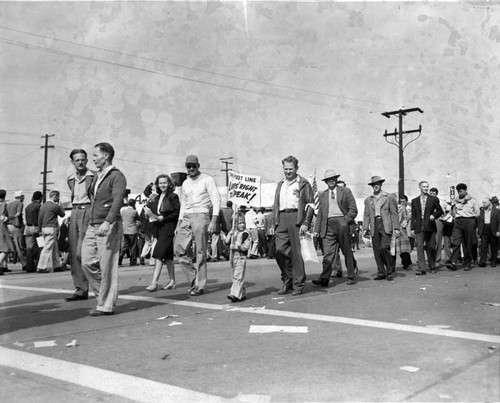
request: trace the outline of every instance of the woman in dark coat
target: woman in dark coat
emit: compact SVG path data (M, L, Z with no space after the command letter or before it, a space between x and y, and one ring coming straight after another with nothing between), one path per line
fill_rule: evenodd
M171 289L175 288L174 254L173 249L174 235L180 211L180 204L179 197L174 192L175 187L170 177L165 174L160 174L156 179L155 184L158 196L146 209L145 213L156 226L157 241L152 255L155 260L155 268L152 282L145 290L152 292L158 290L158 282L164 261L166 264L169 276L169 281L162 289Z

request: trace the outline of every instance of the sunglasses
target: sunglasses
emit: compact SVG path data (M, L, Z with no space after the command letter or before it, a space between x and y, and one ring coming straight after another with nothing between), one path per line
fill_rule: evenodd
M197 164L187 164L184 166L188 169L195 169L197 168Z

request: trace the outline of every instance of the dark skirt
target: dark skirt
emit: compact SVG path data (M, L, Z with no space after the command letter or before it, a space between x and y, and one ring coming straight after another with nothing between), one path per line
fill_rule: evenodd
M152 257L156 259L167 260L173 260L174 254L174 250L173 246L174 240L174 233L176 226L177 222L168 222L166 223L157 223L156 229L157 233L157 241L153 252Z

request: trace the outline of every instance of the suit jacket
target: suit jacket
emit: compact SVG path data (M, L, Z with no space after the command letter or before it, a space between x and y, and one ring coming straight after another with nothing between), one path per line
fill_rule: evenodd
M313 195L312 188L309 182L304 178L299 175L298 177L299 181L299 193L298 212L297 217L296 226L299 227L306 221L306 209L308 204L313 202ZM278 184L276 190L273 208L275 219L275 226L277 227L279 223L279 213L280 207L279 205L281 188L285 180L281 180ZM309 222L307 225L311 224Z
M436 196L428 195L427 194L427 198L423 216L423 228L424 232L436 232L437 230L435 219L438 219L444 213L440 204L439 200ZM411 200L411 229L417 234L421 232L422 228L422 212L420 196L419 196ZM435 220L434 220L430 220L430 215L434 216Z
M381 217L383 222L384 230L387 234L392 234L393 230L400 230L397 200L395 195L382 192L381 197ZM371 235L373 238L375 227L375 199L373 195L366 198L364 202L363 230L371 230Z
M350 189L343 187L337 187L337 200L333 202L337 202L349 226L350 233L354 232L355 223L354 219L356 218L358 212L356 202ZM332 200L330 194L330 190L326 190L319 196L319 207L314 232L320 233L320 236L324 238L326 236L329 207L329 204Z
M158 208L159 196L152 202L147 205L156 215L159 212L163 217L162 223L171 222L177 223L179 217L180 207L180 201L177 193L171 192L164 197L161 205L159 211Z
M139 214L136 209L130 206L127 206L121 210L121 213L123 225L123 235L130 235L137 234L139 230L140 220Z
M491 228L491 232L494 236L499 230L500 232L500 210L494 207L493 207L491 211L490 222ZM485 213L484 208L480 208L480 214L478 218L478 235L481 235L483 231L484 227L484 217Z

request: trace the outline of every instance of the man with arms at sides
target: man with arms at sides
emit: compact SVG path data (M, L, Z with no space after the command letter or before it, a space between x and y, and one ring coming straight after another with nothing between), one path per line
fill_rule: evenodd
M480 212L479 206L476 200L469 195L467 191L467 185L463 183L459 183L456 187L458 194L458 198L455 197L452 209L455 219L451 240L452 248L452 252L449 260L446 264L447 269L455 271L458 268L456 263L460 254L460 248L463 243L463 265L464 271L472 270L472 250L474 242L476 222L476 218L479 216Z
M220 196L215 182L212 176L201 172L198 157L194 155L188 155L185 164L188 176L182 185L180 198L181 206L177 227L175 231L174 250L176 257L190 284L188 291L189 296L198 296L204 294L207 281L207 250L208 236L215 232L220 210ZM190 254L190 248L194 239L196 246L196 261L194 264Z
M92 316L113 315L118 297L118 262L120 246L123 231L120 210L122 206L126 188L126 179L123 173L112 164L115 153L113 147L108 143L97 143L93 152L93 160L98 170L92 188L93 196L88 227L82 245L82 268L89 282L90 289L95 293L97 301L97 308L88 312Z
M38 191L34 191L32 198L32 202L27 206L25 211L26 225L24 233L26 244L26 272L36 272L37 263L40 251L36 239L40 234L40 229L38 226L38 221L39 213L43 196L42 192Z
M364 204L364 216L363 223L364 237L371 236L373 251L377 266L377 275L373 280L381 280L386 279L392 282L395 263L390 250L392 234L394 233L398 238L400 230L398 212L397 200L395 195L389 194L382 190L382 185L385 180L378 176L372 176L371 181L368 185L372 186L373 190L373 194L365 199Z
M429 184L426 180L419 183L420 195L412 200L411 205L411 231L416 240L417 246L417 255L419 268L416 272L416 275L426 275L426 270L424 249L427 255L427 259L429 268L432 274L436 272L436 236L437 230L436 221L443 213L438 197L429 194Z
M11 235L17 254L19 260L22 266L22 270L26 271L26 255L24 235L24 224L23 213L24 203L23 205L24 197L23 191L16 191L14 195L16 199L6 204L7 215L9 220L7 224L8 230Z
M44 243L37 266L37 272L42 273L47 273L50 271L61 271L61 261L59 256L58 243L58 238L59 228L58 217L65 217L65 212L59 202L60 194L58 190L54 190L49 193L50 200L42 205L39 212L38 225L42 234Z
M94 172L87 168L88 157L86 151L82 149L73 149L70 154L70 158L75 170L67 179L68 186L71 192L71 201L72 205L71 220L69 228L69 247L71 266L71 274L75 290L73 296L64 299L69 302L88 299L88 292L89 284L82 268L82 244L89 221L92 190L92 184L96 175Z
M305 268L301 253L300 242L300 234L305 232L309 227L313 214L307 214L310 220L306 220L306 209L313 210L308 205L313 203L313 193L311 184L297 173L299 167L297 158L289 156L282 160L284 179L278 182L275 196L273 209L275 216L275 234L276 246L275 257L281 271L282 286L278 294L282 295L292 292L292 295L302 295L306 279Z
M355 200L350 189L343 186L337 186L337 182L339 175L333 170L326 170L323 181L327 184L328 189L321 194L319 201L319 208L314 230L315 237L321 236L323 240L324 253L322 262L323 270L320 276L317 280L312 280L313 285L327 287L332 273L334 263L340 248L345 257L348 279L347 284L351 285L355 284L355 268L353 252L351 247L350 234L350 225L355 225L355 219L357 215L357 208Z
M488 254L488 248L490 251L490 263L491 267L496 267L497 256L498 252L498 242L500 234L500 211L492 206L491 200L495 199L484 198L483 203L483 208L480 209L480 214L478 220L478 229L477 233L481 240L480 251L479 267L485 267Z

